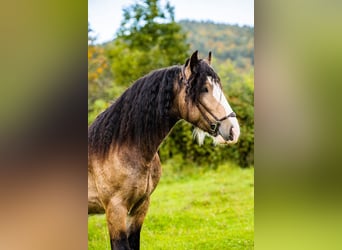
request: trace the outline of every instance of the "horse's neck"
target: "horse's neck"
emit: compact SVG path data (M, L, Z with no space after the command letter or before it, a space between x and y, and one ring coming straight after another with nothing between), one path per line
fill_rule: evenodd
M159 148L164 139L167 137L171 130L178 120L179 119L171 118L170 119L168 127L165 127L165 128L152 142L140 143L140 152L142 152L142 156L145 160L145 162L149 162L153 159Z
M136 111L140 113L136 116L140 120L134 119L135 123L130 123L132 133L128 136L132 137L127 139L136 144L130 146L133 146L141 152L141 156L148 162L153 159L158 150L160 145L176 123L180 118L177 98L179 94L180 89L177 84L178 82L179 72L176 71L167 73L175 79L172 86L170 82L164 82L163 85L155 80L154 84L144 81L138 83L140 84L147 84L148 88L144 85L140 88L139 93L143 98L138 99L139 103L135 102L135 106L140 107ZM146 108L140 108L144 105L147 105ZM171 90L175 93L170 94ZM145 110L144 114L141 110ZM168 111L168 114L163 113Z

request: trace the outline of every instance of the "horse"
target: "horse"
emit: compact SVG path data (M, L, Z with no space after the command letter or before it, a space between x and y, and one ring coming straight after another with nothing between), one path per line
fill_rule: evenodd
M110 106L97 117L88 129L88 215L105 213L110 239L111 249L135 250L140 248L140 234L144 219L147 213L150 201L150 196L155 189L161 176L161 165L158 153L159 146L177 122L182 119L192 124L195 128L194 134L200 144L203 142L205 136L211 136L216 144L233 144L237 142L240 134L240 127L236 116L223 93L220 78L211 66L211 51L206 59L198 59L198 51L195 51L186 61L184 65L171 66L153 71L139 79L134 83Z

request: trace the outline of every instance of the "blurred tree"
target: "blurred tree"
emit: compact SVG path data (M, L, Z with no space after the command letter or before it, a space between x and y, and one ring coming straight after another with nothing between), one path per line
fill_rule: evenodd
M108 93L111 83L112 78L108 59L106 56L105 51L103 47L99 45L95 45L96 37L91 34L94 31L90 28L90 24L88 22L88 115L88 123L92 121L98 113L106 107L106 103L102 100L108 95Z
M88 21L88 45L93 45L95 40L96 40L96 37L90 33L94 32L93 31L90 27L90 23Z
M247 167L254 164L254 70L251 70L249 73L243 74L239 80L226 85L225 91L229 97L229 104L233 107L239 121L241 132L239 143L235 146L233 146L225 151L225 155L230 159L236 162L243 167Z
M174 8L167 2L164 7L160 5L158 0L138 0L137 2L123 10L124 16L121 26L117 34L117 38L113 43L108 46L109 56L111 61L114 78L116 84L128 86L140 77L155 69L181 63L186 59L189 48L189 46L186 42L186 36L181 30L181 26L174 21Z

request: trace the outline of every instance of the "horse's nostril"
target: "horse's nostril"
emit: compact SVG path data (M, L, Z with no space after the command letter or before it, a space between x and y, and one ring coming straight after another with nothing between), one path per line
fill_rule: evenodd
M231 142L234 138L233 133L233 125L230 129L229 134L229 140L231 140Z

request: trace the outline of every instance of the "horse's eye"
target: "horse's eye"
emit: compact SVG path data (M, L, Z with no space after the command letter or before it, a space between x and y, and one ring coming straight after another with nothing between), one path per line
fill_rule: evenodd
M203 87L202 92L206 92L205 93L209 92L207 87Z

